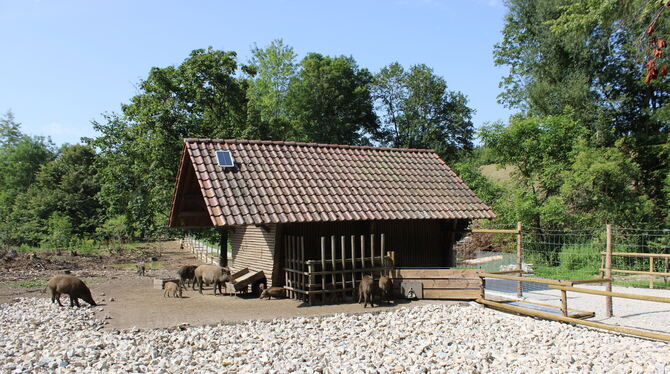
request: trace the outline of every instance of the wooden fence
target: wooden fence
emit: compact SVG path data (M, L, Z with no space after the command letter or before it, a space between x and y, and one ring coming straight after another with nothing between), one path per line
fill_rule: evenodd
M303 236L284 235L284 259L285 287L289 297L305 301L313 305L317 296L322 303L332 302L337 298L343 301L345 297L354 297L356 293L356 287L365 274L376 276L383 274L388 274L393 265L394 253L385 251L385 234L371 234L366 241L366 235L330 236L324 236L320 238L320 259L306 259L306 252Z

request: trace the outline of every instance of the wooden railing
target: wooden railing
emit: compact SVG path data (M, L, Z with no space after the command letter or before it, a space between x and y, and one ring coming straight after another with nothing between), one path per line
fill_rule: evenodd
M605 291L574 287L575 284L594 283L604 283L611 286L611 279L600 278L581 280L552 280L539 278L523 277L494 273L481 273L482 283L480 291L480 298L476 301L487 306L509 312L563 322L579 324L627 334L666 341L670 341L670 335L624 327L607 325L603 323L583 320L575 316L572 317L568 316L567 292L575 292L605 296L609 300L614 297L646 301L666 303L670 303L670 298L655 296ZM485 290L485 278L512 280L523 282L546 284L549 288L561 291L561 315L559 315L526 309L521 307L507 305L503 302L492 301L486 299Z
M304 238L300 236L284 235L285 277L285 288L288 292L289 297L305 301L313 304L318 296L323 304L336 295L342 299L349 295L353 298L358 283L365 274L386 275L392 269L394 261L394 253L385 251L385 234L370 234L372 235L325 236L320 238L320 260L306 260Z
M611 268L610 271L616 273L649 275L649 288L654 289L654 278L657 276L661 276L666 277L670 276L669 265L670 254L637 253L621 252L611 252L610 256L619 257L626 257L649 258L649 271L645 271L621 269L617 269ZM601 252L601 268L600 270L602 276L607 270L605 259L607 255L607 252ZM664 259L664 272L659 272L655 271L655 259ZM667 277L663 280L667 283Z

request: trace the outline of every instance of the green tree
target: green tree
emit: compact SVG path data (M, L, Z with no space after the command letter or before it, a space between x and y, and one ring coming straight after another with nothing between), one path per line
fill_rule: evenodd
M240 73L234 52L219 51L210 48L194 50L180 65L161 68L152 68L147 78L140 83L138 94L131 99L129 104L122 106L122 113L107 115L104 122L94 124L94 128L103 135L87 141L99 150L98 166L101 185L99 199L103 203L108 217L126 215L129 232L135 236L146 236L166 223L179 159L185 137L229 138L242 137L246 130L247 101L246 94L248 87L247 80L238 77Z
M373 109L370 87L373 78L367 69L360 69L352 57L329 57L314 53L310 53L301 61L299 74L291 80L287 95L288 111L294 133L288 137L296 140L340 144L367 144L370 138L376 138L379 133L378 121Z
M252 57L249 62L248 69L251 73L251 78L248 91L249 109L250 113L247 134L254 138L267 139L281 139L288 131L289 124L287 100L287 96L290 82L296 76L298 68L297 63L297 55L291 47L284 44L283 40L279 39L274 41L264 48L254 47L252 51Z
M0 120L0 149L8 147L16 144L23 136L20 130L20 123L16 122L14 115L11 110L8 110Z
M464 152L471 151L474 132L471 118L474 111L467 106L467 98L460 92L448 91L446 82L443 78L436 75L432 69L423 64L412 66L407 73L399 63L393 63L381 69L375 77L373 93L378 109L382 114L382 134L386 139L386 143L397 147L420 148L431 148L437 151L445 160L454 161Z
M655 80L652 85L645 84L643 64L648 60L648 45L642 35L661 3L642 0L620 1L567 0L553 1L509 0L502 42L493 48L497 64L507 66L510 74L500 83L503 90L499 100L507 105L535 117L553 116L569 112L576 121L583 124L588 131L585 137L588 146L595 149L617 147L639 166L639 172L634 174L634 184L640 195L645 195L654 202L654 213L649 216L649 222L658 221L667 202L662 192L663 181L670 167L667 158L659 150L660 145L667 143L670 119L670 111L664 108L670 94L670 88L667 78ZM661 16L657 24L657 33L667 36L670 30L670 17ZM657 62L662 64L664 57Z

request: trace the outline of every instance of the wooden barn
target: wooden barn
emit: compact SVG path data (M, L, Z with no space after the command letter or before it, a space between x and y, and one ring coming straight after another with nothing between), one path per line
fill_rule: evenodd
M218 227L222 233L222 248L226 248L228 239L233 249L231 268L263 272L269 284L286 287L292 297L304 299L313 294L352 291L365 272L381 273L389 268L420 268L425 270L455 267L455 255L452 247L472 219L495 218L494 214L432 150L388 148L270 141L201 139L185 139L169 221L169 227L182 228ZM442 297L451 293L431 291L425 284L427 297ZM221 264L228 265L227 250L221 250ZM450 287L433 282L434 289L446 289Z

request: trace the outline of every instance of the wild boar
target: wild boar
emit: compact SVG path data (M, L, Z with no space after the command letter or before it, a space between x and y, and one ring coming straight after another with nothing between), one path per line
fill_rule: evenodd
M220 294L223 294L222 288L225 288L225 283L230 282L232 278L229 270L215 265L199 265L194 272L194 282L197 282L199 286L199 292L202 294L203 283L207 285L212 284L214 285L214 294L215 296L218 288Z
M141 276L145 276L146 267L144 262L143 262L136 264L136 273Z
M180 282L183 286L186 286L187 282L190 282L193 288L194 291L195 289L194 275L195 269L198 267L195 265L184 265L179 268L177 272L179 276Z
M391 303L392 297L392 280L387 276L382 276L379 280L380 303L385 300L389 303Z
M60 301L61 294L68 294L70 298L70 307L74 306L81 307L77 299L81 299L92 306L96 306L97 305L93 299L90 290L81 279L71 275L62 274L52 277L49 281L45 289L49 289L51 295L52 303L57 301L60 306L63 306Z
M175 282L166 282L164 286L165 291L164 292L164 297L177 297L182 298L182 286L178 284Z
M359 284L359 303L364 302L364 308L366 308L369 301L371 307L374 307L373 296L376 292L376 284L371 276L365 275Z
M285 296L285 291L283 287L271 287L266 289L262 289L262 291L259 298L261 299L266 298L269 300L273 297L277 299L284 298Z

